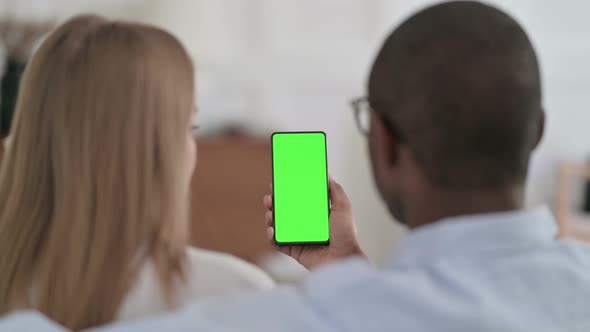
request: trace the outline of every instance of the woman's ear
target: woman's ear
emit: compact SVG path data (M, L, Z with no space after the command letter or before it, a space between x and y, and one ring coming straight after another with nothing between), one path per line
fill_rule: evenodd
M545 109L541 109L540 117L538 123L537 135L533 148L534 150L540 143L544 135L545 125L545 120L546 114L544 110Z

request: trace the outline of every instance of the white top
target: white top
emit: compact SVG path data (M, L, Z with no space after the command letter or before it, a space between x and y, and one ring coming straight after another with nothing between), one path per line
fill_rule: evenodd
M309 271L294 259L277 251L262 256L257 262L257 265L263 270L270 275L273 280L278 284L294 284L302 282L309 273Z
M204 296L217 295L256 290L261 290L273 288L274 284L273 280L260 269L249 263L230 255L192 247L188 249L187 285L180 288L177 295L178 303L180 307L188 302ZM135 319L163 312L169 310L165 302L153 262L148 262L141 272L135 285L128 294L121 307L117 319L124 320Z

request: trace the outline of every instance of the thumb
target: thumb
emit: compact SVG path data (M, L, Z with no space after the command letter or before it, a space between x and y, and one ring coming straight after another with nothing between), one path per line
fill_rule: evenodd
M348 211L351 209L351 205L350 201L341 185L338 183L330 176L329 179L329 191L331 203L331 207L332 211Z

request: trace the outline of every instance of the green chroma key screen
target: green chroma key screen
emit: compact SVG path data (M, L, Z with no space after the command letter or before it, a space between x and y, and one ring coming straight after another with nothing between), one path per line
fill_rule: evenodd
M326 146L326 137L324 132L284 132L272 134L273 190L273 207L275 227L275 243L280 244L324 244L329 242L329 207Z

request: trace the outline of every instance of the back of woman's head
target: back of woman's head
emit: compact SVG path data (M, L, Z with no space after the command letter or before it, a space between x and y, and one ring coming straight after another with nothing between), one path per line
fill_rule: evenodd
M194 103L193 71L190 59L178 41L169 34L156 28L137 24L107 21L98 17L82 16L68 21L46 39L26 68L17 103L16 118L11 132L12 140L0 166L0 314L17 308L37 308L53 319L71 328L76 329L108 322L116 317L117 311L143 263L153 258L166 297L172 305L174 285L183 279L183 255L187 240L187 209L191 166L190 120Z

